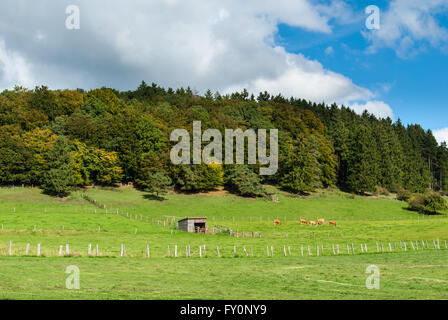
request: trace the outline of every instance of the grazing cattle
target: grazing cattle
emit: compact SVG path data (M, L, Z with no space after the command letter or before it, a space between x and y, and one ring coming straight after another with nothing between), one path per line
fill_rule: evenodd
M274 224L277 225L281 225L282 224L280 220L274 220Z
M336 228L337 224L335 221L330 221L329 223L330 225L334 225Z
M310 221L310 225L315 226L317 226L317 223L314 221Z
M321 218L319 218L317 222L318 222L319 225L324 224L325 224L325 219Z
M305 219L300 219L300 224L308 224L308 221Z

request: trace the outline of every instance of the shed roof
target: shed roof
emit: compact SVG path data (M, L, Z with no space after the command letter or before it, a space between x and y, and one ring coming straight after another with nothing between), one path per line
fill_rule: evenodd
M188 217L184 218L178 221L191 220L204 220L205 218L205 220L208 218L204 217Z

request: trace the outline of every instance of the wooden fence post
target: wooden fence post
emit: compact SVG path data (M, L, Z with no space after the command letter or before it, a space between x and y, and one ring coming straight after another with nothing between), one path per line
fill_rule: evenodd
M348 244L346 245L347 249L347 253L349 256L350 252L349 245Z
M284 248L284 256L286 257L287 256L286 251L286 246L284 246L283 250Z
M70 255L69 244L66 244L66 255Z
M29 249L30 245L31 244L27 243L26 248L26 255L27 257L29 253Z
M376 242L377 250L378 253L379 251L379 244L380 243Z
M245 246L243 246L243 250L244 250L246 256L248 256L248 253Z
M59 251L58 256L62 256L62 251L63 247L61 244L59 247Z
M9 251L8 249L9 256L12 256L12 242L10 239L9 244Z
M220 255L219 246L216 246L217 252L218 257L220 257Z
M96 244L96 256L99 256L99 244Z
M364 253L364 250L362 242L361 245L361 253Z
M311 256L311 252L309 244L308 247L308 256Z
M364 245L365 249L365 251L367 254L368 250L366 242Z
M290 257L291 255L291 250L290 246L288 246L288 251Z
M234 257L237 257L236 245L235 247L234 245Z
M267 255L269 258L269 247L267 246L266 245Z
M41 250L40 243L38 243L37 246L37 256L40 256Z
M382 242L381 244L381 251L383 254L384 251L384 247Z
M392 247L390 241L389 243L389 249L391 253L392 251Z
M415 248L412 240L410 240L411 245L413 250L415 251Z
M332 246L333 255L335 255L335 248L333 243Z
M150 258L149 245L148 243L146 246L146 258Z
M352 250L352 254L355 254L354 248L354 244L353 243L351 244Z
M273 246L271 246L271 255L273 258L273 253L274 251Z
M406 241L404 241L404 248L405 252L407 252L407 248Z
M338 256L340 252L339 245L340 244L337 244L337 252Z

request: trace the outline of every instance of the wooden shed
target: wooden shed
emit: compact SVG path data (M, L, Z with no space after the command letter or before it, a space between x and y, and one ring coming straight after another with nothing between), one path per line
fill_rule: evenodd
M183 231L195 233L205 233L206 231L206 222L207 218L196 218L188 217L183 219L178 222L178 228Z

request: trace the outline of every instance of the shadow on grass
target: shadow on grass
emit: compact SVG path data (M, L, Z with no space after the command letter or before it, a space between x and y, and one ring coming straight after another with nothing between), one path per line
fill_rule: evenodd
M407 207L402 209L408 211L415 213L423 215L432 216L441 216L445 215L445 214L437 212L431 211L417 211Z
M164 197L159 196L151 194L145 194L144 193L143 198L147 200L160 201L162 202L166 200Z

